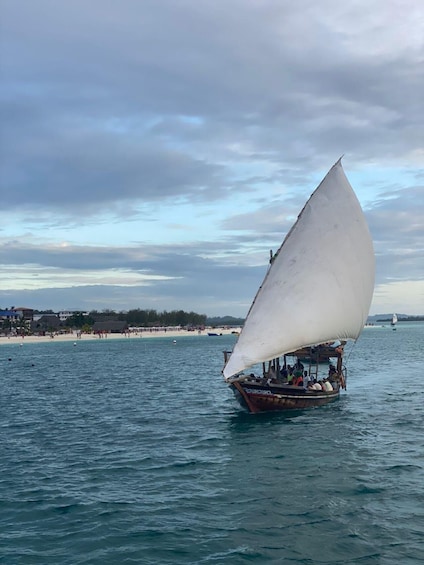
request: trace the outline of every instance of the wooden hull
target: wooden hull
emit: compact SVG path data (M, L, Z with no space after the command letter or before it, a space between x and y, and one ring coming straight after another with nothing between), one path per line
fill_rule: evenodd
M330 392L306 390L301 387L278 385L266 385L247 382L233 381L230 385L239 403L251 413L274 411L301 410L322 406L339 399L339 390Z

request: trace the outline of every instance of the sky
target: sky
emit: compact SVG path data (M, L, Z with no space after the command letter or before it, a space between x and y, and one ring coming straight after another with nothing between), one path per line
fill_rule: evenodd
M89 0L0 0L0 97L1 109L0 154L0 308L23 306L36 309L127 310L132 308L193 311L211 316L245 316L268 267L269 249L277 250L310 194L339 157L362 206L373 238L376 257L376 284L370 314L393 312L415 315L424 314L424 4L415 0L321 0Z

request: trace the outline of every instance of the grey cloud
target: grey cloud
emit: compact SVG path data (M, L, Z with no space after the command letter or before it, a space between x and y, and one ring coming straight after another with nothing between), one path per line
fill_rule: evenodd
M16 214L17 222L47 222L58 225L104 221L105 211L116 220L142 214L149 222L149 204L173 207L178 215L179 203L220 203L222 213L211 230L217 241L175 246L69 247L60 251L51 247L15 244L0 247L0 264L32 264L72 270L119 268L178 278L138 289L93 287L36 291L37 297L56 297L62 304L97 299L129 303L140 294L153 302L157 294L162 301L209 299L217 304L224 293L236 303L243 290L250 298L259 279L260 256L279 243L310 192L310 172L328 168L343 152L357 170L371 162L384 166L422 162L424 75L422 68L423 43L416 24L423 10L414 1L345 4L329 0L311 2L230 0L226 2L183 0L177 3L170 0L65 2L14 0L3 5L0 35L1 60L2 148L0 155L2 204L0 215ZM419 203L422 179L413 187L370 187L370 199L379 198L367 211L378 258L378 281L422 276L422 221ZM233 196L241 193L257 207L255 212L234 214ZM257 186L281 185L285 200L269 202ZM237 277L237 294L222 282ZM235 275L235 262L242 270Z
M187 199L193 192L195 199L211 199L211 195L217 198L217 191L210 191L218 182L222 168L202 161L180 151L143 143L129 144L126 140L106 136L81 134L74 136L57 136L53 139L39 139L37 145L27 148L25 164L10 151L5 168L9 182L3 198L3 206L13 208L35 208L59 210L66 216L71 210L79 215L103 212L110 203L132 201L133 206L162 199L173 198Z
M20 192L21 199L32 201L35 192L44 204L70 206L65 189L72 185L75 201L90 204L90 195L108 203L113 192L116 200L130 198L139 187L145 198L166 197L171 193L196 194L196 186L217 171L219 164L202 160L195 153L241 140L249 142L257 154L266 159L293 162L301 156L305 165L320 146L321 161L332 162L346 146L359 159L367 154L399 157L416 146L422 133L424 80L419 61L400 50L397 59L361 56L345 43L339 29L334 29L317 14L311 3L305 1L306 17L299 18L299 10L286 3L249 4L249 9L239 10L244 4L235 1L220 5L204 2L200 11L196 3L149 2L119 6L90 3L56 4L23 2L10 3L4 17L21 25L5 29L4 83L7 107L6 134L11 150L4 155L10 184ZM183 130L169 127L161 146L155 136L160 132L148 126L169 116L171 120L180 115L201 117L200 127ZM175 177L160 179L169 166ZM152 185L149 169L157 181Z
M34 290L0 290L0 302L5 306L18 303L41 309L45 308L60 309L66 308L99 309L109 308L125 310L133 308L153 308L159 310L182 308L212 315L221 315L225 313L244 316L267 267L231 266L221 265L216 261L185 254L165 253L149 257L145 260L136 261L122 253L121 261L116 261L116 250L106 254L107 259L99 260L96 251L87 252L85 257L77 256L66 261L56 262L55 257L37 258L44 265L48 265L52 262L64 272L68 269L102 269L118 265L122 268L157 275L174 277L170 280L155 280L142 285L120 286L103 285L75 286L64 288L50 288ZM236 286L227 283L235 278L239 281ZM17 262L25 257L16 257ZM38 271L35 265L34 272Z
M424 186L410 186L402 189L395 188L384 192L367 213L369 223L373 238L376 253L379 282L386 282L392 280L420 280L424 278L424 245L423 241L424 227Z

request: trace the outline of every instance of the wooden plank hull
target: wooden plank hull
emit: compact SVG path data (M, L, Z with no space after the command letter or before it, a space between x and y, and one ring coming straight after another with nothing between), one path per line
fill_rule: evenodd
M303 387L285 386L275 386L261 385L237 381L233 381L230 385L239 403L251 413L255 413L273 411L302 410L322 406L339 399L339 390L330 392L305 390Z

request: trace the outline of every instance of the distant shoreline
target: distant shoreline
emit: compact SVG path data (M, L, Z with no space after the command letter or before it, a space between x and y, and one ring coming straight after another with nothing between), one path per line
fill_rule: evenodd
M216 337L207 335L213 332L219 338L220 335L229 335L240 331L240 328L207 328L203 330L189 331L183 329L159 330L152 329L141 330L122 333L85 334L79 334L75 332L67 334L53 334L52 338L50 334L43 336L37 336L33 335L25 336L0 336L0 345L7 345L31 343L77 342L88 341L127 339L134 340L169 337L174 339L178 337L184 337L203 336L212 338Z

